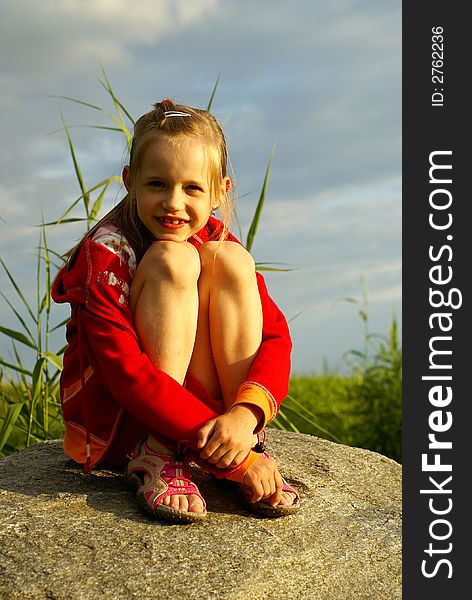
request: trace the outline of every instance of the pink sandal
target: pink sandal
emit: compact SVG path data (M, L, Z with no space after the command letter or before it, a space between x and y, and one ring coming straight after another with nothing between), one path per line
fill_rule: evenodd
M147 443L143 441L138 444L127 467L127 476L130 482L137 491L137 499L141 507L147 512L155 517L183 522L192 522L199 521L207 517L206 504L196 485L192 481L188 464L174 456L154 451L150 449ZM166 497L178 494L187 495L196 494L202 501L204 508L203 512L181 511L161 503Z

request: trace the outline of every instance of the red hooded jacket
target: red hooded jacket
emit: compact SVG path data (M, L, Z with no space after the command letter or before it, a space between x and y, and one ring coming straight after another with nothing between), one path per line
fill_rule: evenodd
M125 237L113 225L107 225L86 239L72 267L66 264L59 272L51 288L54 302L71 304L71 317L66 330L68 345L64 355L64 366L61 376L61 402L65 425L64 450L73 460L90 468L102 460L111 444L124 414L128 413L143 425L143 433L152 432L178 442L185 440L191 450L196 450L197 432L204 423L224 412L222 403L212 399L203 386L189 374L183 386L164 372L156 369L140 346L128 301L129 288L136 268L135 254ZM275 418L280 404L287 394L290 369L291 340L286 319L268 294L263 277L256 273L263 314L262 344L249 372L248 381L264 391L272 404L269 420ZM197 247L212 238L221 227L221 222L211 217L206 226L188 241ZM225 471L208 464L209 470L219 477L225 477ZM231 234L228 240L240 243Z

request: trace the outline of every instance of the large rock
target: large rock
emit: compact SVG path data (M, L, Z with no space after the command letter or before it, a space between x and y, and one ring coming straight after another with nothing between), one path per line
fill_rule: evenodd
M172 524L151 520L141 512L120 473L107 470L97 471L87 478L63 453L60 441L42 443L0 461L0 598L5 599L102 599L263 600L267 599L386 600L401 598L401 466L394 461L369 451L336 444L307 435L269 430L269 446L286 478L301 491L303 507L296 515L274 520L259 518L250 514L230 489L195 468L196 480L208 503L209 517L205 522L188 525Z

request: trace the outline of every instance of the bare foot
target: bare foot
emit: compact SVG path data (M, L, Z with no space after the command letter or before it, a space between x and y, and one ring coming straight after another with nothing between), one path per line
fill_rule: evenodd
M202 500L197 494L173 494L163 499L162 504L176 510L183 512L188 512L203 513L205 510ZM157 440L149 435L147 441L148 446L154 451L166 454L172 454L172 451ZM188 484L188 481L175 478L174 482L176 486L184 486ZM149 480L149 476L145 475L146 484ZM180 476L184 475L180 472Z
M179 511L184 512L191 512L200 513L204 512L204 507L201 499L197 495L193 494L188 495L178 494L173 494L175 495L168 496L163 500L162 504Z
M277 504L284 506L291 506L295 502L296 496L295 494L288 492L282 492L282 496L280 502Z

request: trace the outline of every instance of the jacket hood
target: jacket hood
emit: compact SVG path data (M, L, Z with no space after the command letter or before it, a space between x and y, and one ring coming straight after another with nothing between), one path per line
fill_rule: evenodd
M52 285L51 292L51 298L57 303L84 304L86 297L86 290L84 284L84 274L87 272L81 256L79 255L76 262L73 267L69 270L69 265L67 264L62 267L58 273Z

